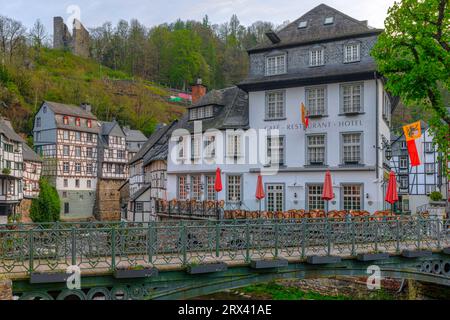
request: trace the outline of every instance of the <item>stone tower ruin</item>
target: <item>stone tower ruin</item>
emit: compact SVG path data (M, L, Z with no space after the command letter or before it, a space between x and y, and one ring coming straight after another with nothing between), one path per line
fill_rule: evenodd
M54 17L54 26L53 47L56 49L67 50L78 56L85 57L85 58L89 57L90 37L89 33L79 20L74 19L73 24L73 30L72 35L70 32L62 17Z

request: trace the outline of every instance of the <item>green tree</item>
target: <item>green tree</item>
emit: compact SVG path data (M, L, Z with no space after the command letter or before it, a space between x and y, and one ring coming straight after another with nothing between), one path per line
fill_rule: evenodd
M41 178L39 183L40 191L38 198L33 199L30 210L30 216L33 221L38 223L47 222L52 222L59 221L60 217L60 199L55 187L49 184L49 183L45 178Z
M421 107L429 116L427 120L434 138L434 142L440 151L448 157L450 130L450 117L448 100L443 99L443 95L448 95L450 83L450 46L450 13L448 0L404 0L400 3L396 3L389 9L384 31L380 36L372 52L378 66L379 71L387 78L387 89L393 94L400 97L404 104L409 107L416 105Z

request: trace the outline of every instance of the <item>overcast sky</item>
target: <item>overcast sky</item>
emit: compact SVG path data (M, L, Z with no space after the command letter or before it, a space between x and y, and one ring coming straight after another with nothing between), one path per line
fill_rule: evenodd
M395 0L326 0L270 0L68 0L0 0L0 15L5 15L20 21L28 27L32 26L35 20L39 18L46 25L48 33L52 33L52 20L54 16L61 16L67 20L73 11L69 13L66 11L74 5L80 8L81 22L88 28L99 26L108 20L115 23L121 19L129 20L135 18L148 27L166 22L172 22L180 18L184 20L188 19L201 20L206 13L212 23L221 23L229 20L232 14L236 13L242 24L247 25L259 20L268 21L279 24L287 20L293 21L308 11L321 3L325 3L359 20L368 20L370 25L374 27L382 27L389 7L393 4Z

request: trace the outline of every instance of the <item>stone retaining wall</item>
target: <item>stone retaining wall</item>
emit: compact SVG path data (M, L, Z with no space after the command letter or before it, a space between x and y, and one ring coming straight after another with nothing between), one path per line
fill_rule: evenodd
M12 290L12 281L10 280L0 280L0 301L3 300L11 300L13 299Z

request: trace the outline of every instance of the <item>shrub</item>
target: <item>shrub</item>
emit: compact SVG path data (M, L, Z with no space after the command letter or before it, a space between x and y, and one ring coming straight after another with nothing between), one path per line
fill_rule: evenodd
M430 196L429 196L432 201L441 201L443 197L441 193L437 191L435 191L431 193Z
M44 222L52 222L59 221L60 217L60 200L56 188L49 184L49 183L45 178L41 178L39 183L40 191L38 198L32 200L30 211L30 218L35 222L41 223Z

